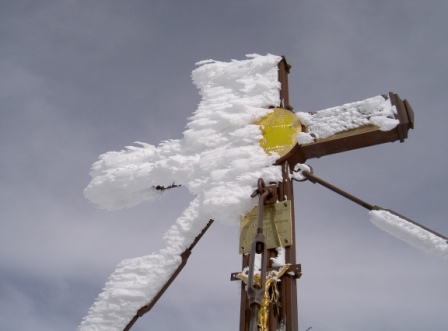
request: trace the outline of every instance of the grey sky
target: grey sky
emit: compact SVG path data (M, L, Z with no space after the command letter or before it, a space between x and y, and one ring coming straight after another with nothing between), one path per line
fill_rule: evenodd
M0 1L0 331L74 330L98 295L111 272L122 259L145 255L163 248L162 236L192 199L185 189L171 190L161 201L110 213L97 209L81 196L89 180L89 168L101 153L121 149L137 140L157 144L162 140L180 137L188 118L201 100L189 77L197 62L208 58L225 61L242 58L249 53L285 55L292 66L289 78L291 103L296 111L315 111L393 91L410 101L416 115L416 126L406 142L382 145L308 161L319 176L373 204L392 209L448 235L448 184L447 167L448 75L448 3L444 1L369 1L363 0L247 1L24 1ZM448 329L446 309L448 262L423 253L387 235L369 223L366 211L321 187L306 182L295 185L297 217L297 254L304 273L298 284L300 328L316 330L369 330L411 331ZM230 273L240 270L236 228L215 223L198 245L181 275L154 309L135 324L133 330L237 330L239 315L239 287L229 281Z

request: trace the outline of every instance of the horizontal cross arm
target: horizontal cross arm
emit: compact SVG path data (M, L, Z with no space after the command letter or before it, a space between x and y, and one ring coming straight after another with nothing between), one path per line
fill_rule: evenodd
M396 111L395 119L399 121L394 129L381 131L376 125L363 125L356 128L337 133L322 139L317 139L313 142L304 144L297 144L289 153L277 160L277 164L281 164L287 161L291 167L299 163L304 163L307 159L318 158L323 156L366 147L384 143L398 141L403 142L408 136L408 131L414 127L414 113L408 101L400 98L397 94L390 92L388 96L383 95L384 100L391 103L389 104L395 107ZM303 132L307 131L307 127L303 126ZM315 116L311 113L311 117ZM326 123L330 125L333 123Z

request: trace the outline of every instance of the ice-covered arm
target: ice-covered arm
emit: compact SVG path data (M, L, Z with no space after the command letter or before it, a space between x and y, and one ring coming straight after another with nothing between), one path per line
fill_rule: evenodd
M391 210L372 205L353 196L315 176L307 169L303 168L303 170L297 169L300 174L300 178L304 177L313 183L317 183L329 189L362 206L370 211L370 221L382 230L411 245L428 253L435 254L444 259L448 259L448 237L434 231L414 221Z
M85 197L102 208L112 210L133 206L145 201L152 200L163 194L164 188L168 188L174 185L182 185L184 180L188 177L189 168L194 164L195 156L183 156L179 154L180 148L180 142L176 140L171 140L156 146L138 142L135 146L129 146L124 150L117 152L109 152L100 156L98 161L93 164L90 173L92 179L84 191Z
M360 101L345 104L341 106L329 108L312 113L300 112L296 113L303 127L302 131L298 137L298 145L295 152L300 163L312 158L318 158L322 156L399 140L402 143L407 137L409 129L413 128L414 122L414 113L407 100L401 100L397 94L391 92L388 96L382 95Z

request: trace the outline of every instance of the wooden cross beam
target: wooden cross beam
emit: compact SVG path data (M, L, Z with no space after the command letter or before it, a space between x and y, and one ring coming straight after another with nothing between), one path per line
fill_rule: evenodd
M390 103L397 109L397 119L399 123L394 130L382 131L377 127L370 125L363 126L355 129L339 133L332 136L309 144L303 145L298 144L286 155L278 160L276 164L281 164L288 162L291 167L298 163L303 163L310 159L351 150L367 147L384 143L398 141L403 142L408 136L408 131L414 127L414 113L407 99L403 100L396 94L390 91L389 95L383 95L385 100L390 100Z
M297 298L296 280L301 276L301 265L296 263L294 204L294 194L290 175L296 164L305 162L306 160L323 156L384 143L398 141L403 142L407 137L409 129L413 128L414 118L414 113L407 100L401 100L397 94L391 93L382 97L396 108L396 119L398 123L394 129L381 131L377 126L369 124L365 125L320 139L316 139L312 142L305 144L298 143L278 159L276 164L283 168L283 181L277 184L279 201L291 201L292 235L293 244L285 248L285 263L291 265L294 272L285 275L278 284L280 295L280 309L278 313L276 309L269 309L268 330L274 331L280 328L285 331L298 331ZM278 64L278 78L281 84L280 97L282 108L293 111L289 101L288 74L291 67L284 57ZM248 331L250 311L245 289L245 285L242 281L241 288L240 315L240 331ZM242 262L242 269L248 267L249 261L249 255L243 255ZM276 249L271 249L267 256L276 257L277 253ZM237 273L231 274L231 280L238 280ZM301 132L309 132L308 128L302 124ZM275 270L269 258L268 270ZM316 116L316 112L310 116Z

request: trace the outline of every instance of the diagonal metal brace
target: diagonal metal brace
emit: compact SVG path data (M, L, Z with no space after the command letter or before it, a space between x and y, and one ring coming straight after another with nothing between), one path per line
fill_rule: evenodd
M181 263L157 294L148 304L140 308L137 313L132 319L126 326L122 331L129 331L138 319L151 310L164 293L179 274L185 266L192 251L195 246L205 233L214 221L214 220L210 219L206 226L205 226L201 232L195 239L191 245L181 254Z
M375 205L372 205L344 191L334 186L318 177L317 177L308 171L305 170L301 172L302 176L309 180L313 183L317 183L348 199L369 210L384 210L389 212L394 215L399 217L431 233L438 237L444 239L448 244L448 237L445 236L425 226L396 212L392 210L383 208Z

